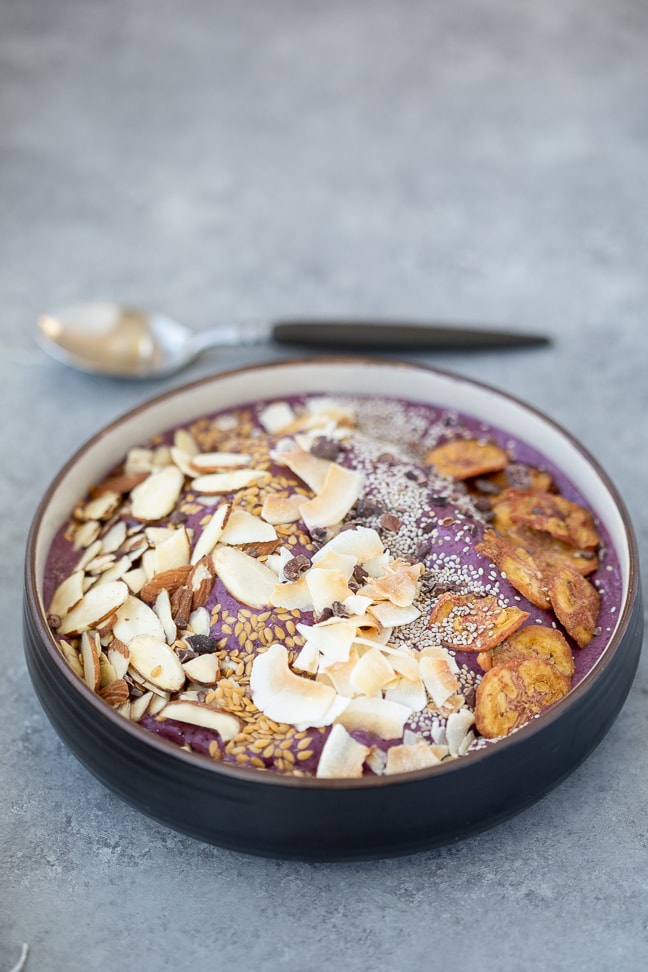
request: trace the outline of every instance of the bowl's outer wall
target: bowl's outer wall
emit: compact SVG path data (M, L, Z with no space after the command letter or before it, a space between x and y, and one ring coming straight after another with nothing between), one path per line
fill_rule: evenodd
M211 843L251 854L306 860L342 860L386 857L444 845L486 829L528 807L570 774L600 742L620 711L632 684L641 651L643 620L641 597L637 593L620 646L586 691L576 691L570 705L544 717L542 731L516 734L489 750L463 758L442 771L412 774L401 782L382 779L377 786L353 786L341 781L299 781L299 785L264 775L262 781L249 771L225 773L205 758L185 759L171 743L152 747L146 731L100 718L84 686L62 676L50 653L43 650L40 630L35 622L33 593L27 592L24 615L25 652L30 676L45 712L67 746L99 780L140 811L173 829Z
M600 499L615 524L616 539L624 555L627 592L618 627L601 659L585 679L548 713L496 745L439 767L404 777L354 781L293 779L223 766L181 749L141 729L110 710L73 674L60 655L47 628L40 592L40 579L49 535L67 513L63 488L84 450L71 460L50 487L33 522L27 546L24 616L25 653L29 672L42 706L66 745L96 777L134 807L169 827L211 843L254 854L313 860L359 859L390 856L445 844L490 827L531 805L575 769L601 740L620 711L632 684L640 655L643 627L636 543L627 511L613 486L579 444L569 438L565 449L579 481L591 469L594 509ZM475 396L473 414L485 397L503 398L496 405L508 414L507 398L519 423L529 421L536 437L569 435L539 413L526 411L524 420L517 410L530 408L493 389L433 369L396 363L360 362L305 364L306 375L333 378L332 390L347 391L350 372L357 376L362 392L376 391L376 381L424 401L429 377L441 382L448 394ZM218 376L219 396L238 398L241 378L253 397L257 380L276 383L263 393L284 393L294 374L294 368L255 368ZM176 404L176 391L123 416L130 423L151 422L160 409L169 417ZM97 463L109 439L114 450L125 431L119 421L96 436L90 449ZM179 390L183 410L213 393L210 379Z

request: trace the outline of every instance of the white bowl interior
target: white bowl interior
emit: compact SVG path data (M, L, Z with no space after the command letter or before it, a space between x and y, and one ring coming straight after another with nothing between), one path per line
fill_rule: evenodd
M35 549L37 576L42 580L47 553L57 531L90 485L98 480L123 458L128 448L146 441L154 435L203 415L261 399L297 394L352 394L393 396L454 409L477 417L531 444L568 477L607 529L620 561L623 585L623 600L627 598L630 573L630 551L624 521L614 496L605 480L582 447L567 433L530 407L495 390L458 376L405 363L376 360L323 360L287 362L215 375L212 379L179 388L161 399L154 399L100 433L70 461L56 480L50 501L44 510Z

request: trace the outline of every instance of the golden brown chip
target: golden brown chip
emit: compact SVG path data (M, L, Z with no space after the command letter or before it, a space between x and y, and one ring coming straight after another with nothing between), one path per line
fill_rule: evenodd
M584 576L594 572L599 567L599 560L596 550L592 549L585 550L575 547L553 537L549 533L544 533L522 525L513 526L506 534L507 538L517 545L523 547L533 558L538 566L546 573L552 572L566 566L575 569Z
M459 439L442 444L431 450L425 458L425 464L434 466L442 475L461 480L496 472L505 468L509 460L506 452L493 442L484 442L474 439Z
M495 496L508 488L513 487L536 491L549 492L554 490L554 485L551 475L545 470L517 463L509 463L505 469L477 477L467 484L470 492Z
M533 717L564 696L569 691L571 680L550 662L536 658L525 658L496 665L484 675L476 690L475 723L478 732L487 739L504 736L528 722Z
M569 634L582 649L591 641L596 628L600 606L600 597L597 591L589 581L575 570L568 567L563 567L548 576L548 591L554 613Z
M488 652L480 653L476 659L485 672L496 665L526 657L535 657L552 663L565 675L571 679L575 667L571 649L563 634L558 629L542 625L530 625L519 629L504 641Z
M511 540L498 536L492 531L486 531L481 542L477 544L475 549L493 562L514 588L530 601L535 606L545 610L549 607L546 578L531 555L523 548L515 545Z
M430 628L436 625L441 643L458 651L477 652L488 650L498 644L520 627L529 617L529 613L515 607L501 607L494 595L461 594L449 592L440 596L430 615L429 622Z
M548 533L555 538L573 546L585 550L597 548L601 542L591 513L588 509L557 494L510 488L502 496L502 501L511 505L499 511L500 518L506 516L514 524L523 524L536 530ZM496 528L500 529L496 522Z

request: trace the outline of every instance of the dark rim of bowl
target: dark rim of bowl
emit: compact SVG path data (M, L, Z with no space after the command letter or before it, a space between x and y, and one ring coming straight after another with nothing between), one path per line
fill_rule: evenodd
M249 365L214 373L172 388L153 396L119 416L103 427L74 452L50 483L34 515L26 544L25 573L26 600L44 648L60 672L97 712L97 716L112 722L117 730L131 734L138 740L201 771L244 779L264 785L324 789L357 789L401 785L428 777L456 773L466 766L487 758L495 746L498 751L518 747L559 718L578 699L588 692L592 683L603 677L623 641L629 625L639 588L639 564L637 543L628 510L616 487L593 455L564 427L524 400L487 383L430 365L395 359L345 355L286 359ZM608 491L620 515L628 548L628 587L614 632L600 657L579 683L563 698L521 728L487 746L435 767L391 776L370 776L357 779L318 779L314 777L295 777L217 762L202 754L190 752L126 719L104 703L72 670L61 655L43 613L35 562L35 555L40 527L51 498L58 485L89 447L99 443L121 425L165 400L219 380L282 367L314 365L332 366L350 364L412 369L445 377L476 387L528 411L566 439L589 465Z

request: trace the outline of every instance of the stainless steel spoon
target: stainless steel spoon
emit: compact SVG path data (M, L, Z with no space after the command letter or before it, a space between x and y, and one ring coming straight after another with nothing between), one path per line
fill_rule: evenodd
M274 341L303 347L369 351L446 350L527 347L549 343L548 337L520 332L422 323L347 320L291 320L262 325L240 325L195 332L165 315L108 302L95 302L70 307L55 313L44 314L38 319L36 334L39 345L58 361L85 371L129 378L156 378L175 373L209 348Z

